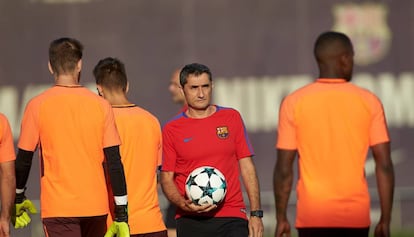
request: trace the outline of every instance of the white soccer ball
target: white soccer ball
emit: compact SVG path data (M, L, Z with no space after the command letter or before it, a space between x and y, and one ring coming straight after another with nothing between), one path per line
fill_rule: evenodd
M192 200L196 204L200 205L207 204L219 204L224 198L226 194L227 189L227 185L225 177L219 170L213 167L209 166L203 166L193 170L188 176L185 184L185 188L188 198Z

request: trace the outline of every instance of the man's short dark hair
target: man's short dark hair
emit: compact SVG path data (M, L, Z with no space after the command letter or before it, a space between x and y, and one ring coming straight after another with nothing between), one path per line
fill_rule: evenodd
M198 76L204 73L208 74L210 82L211 80L212 82L212 74L209 68L206 66L202 64L196 63L191 63L193 64L188 64L183 67L180 73L180 84L183 88L186 83L187 83L187 79L189 75L193 75Z
M78 62L82 59L82 55L83 47L81 43L77 40L72 38L60 38L51 42L49 48L49 61L54 74L58 75L62 74L71 73L75 69Z
M314 48L314 54L316 59L319 60L323 51L324 51L331 45L335 42L337 42L341 43L343 47L348 49L352 49L352 43L349 37L343 33L339 32L332 31L328 31L319 35L315 43Z
M94 76L97 84L109 89L116 90L121 90L125 93L127 86L127 77L124 63L123 63L117 58L108 57L99 61L95 67L93 71Z

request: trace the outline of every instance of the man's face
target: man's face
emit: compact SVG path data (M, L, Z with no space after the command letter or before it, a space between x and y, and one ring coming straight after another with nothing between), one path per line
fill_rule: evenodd
M179 104L183 104L185 103L185 99L179 82L179 72L178 70L174 72L170 80L169 90L171 94L173 102Z
M187 79L187 83L184 86L183 90L185 98L189 107L199 110L207 109L210 104L212 95L212 84L207 73L202 74L197 76L190 74Z

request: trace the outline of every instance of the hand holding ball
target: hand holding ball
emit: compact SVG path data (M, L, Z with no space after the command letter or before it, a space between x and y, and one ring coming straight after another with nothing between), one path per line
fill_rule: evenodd
M226 180L223 174L217 169L213 167L207 166L202 166L192 171L187 178L185 186L186 193L189 199L191 199L194 203L198 205L209 204L218 204L224 200L226 193L227 189L227 185Z

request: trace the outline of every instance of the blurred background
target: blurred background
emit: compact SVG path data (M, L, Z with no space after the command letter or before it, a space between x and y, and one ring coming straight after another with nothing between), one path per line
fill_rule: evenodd
M180 107L172 102L168 91L169 81L174 70L188 63L199 62L208 65L212 71L215 84L213 95L214 103L238 109L242 115L256 153L255 162L260 180L266 235L270 236L274 232L275 222L272 177L276 157L274 148L279 105L284 96L318 77L312 46L316 38L322 31L335 30L348 34L353 41L356 53L353 82L370 90L378 95L383 102L389 126L396 174L396 187L392 226L394 233L403 232L408 236L414 236L414 166L412 141L414 134L414 1L408 0L359 1L319 0L258 0L254 1L232 0L116 0L0 0L0 110L9 118L16 141L19 135L21 116L28 100L52 85L53 79L47 70L48 50L49 43L56 38L67 36L77 38L85 45L83 61L82 84L95 91L92 70L98 60L108 56L120 58L125 64L130 82L129 99L156 115L162 124L179 111ZM372 223L376 224L380 214L373 161L368 153L366 171L372 198ZM38 163L35 159L28 185L27 196L39 204L39 180ZM13 236L43 236L40 215L35 215L31 226L23 230L13 230ZM291 194L289 216L293 224L295 215L295 193ZM166 208L166 200L161 198L161 205Z

